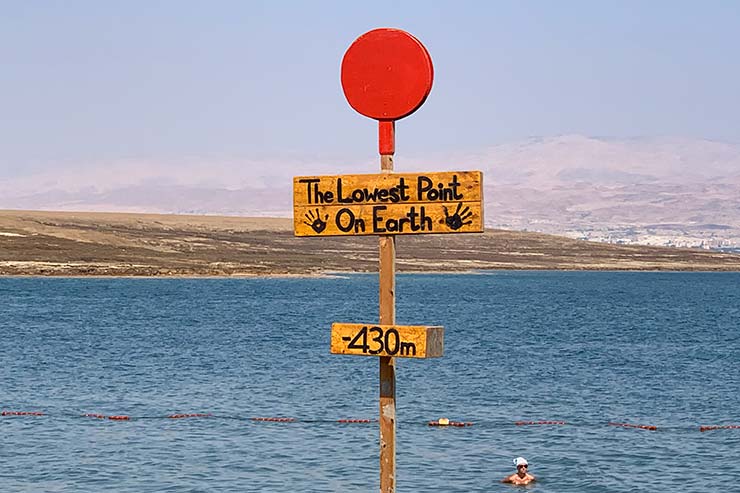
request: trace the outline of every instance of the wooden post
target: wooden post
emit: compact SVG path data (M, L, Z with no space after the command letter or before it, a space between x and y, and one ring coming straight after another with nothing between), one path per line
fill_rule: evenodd
M341 78L342 88L349 104L362 115L378 120L379 126L379 153L381 157L381 172L393 173L393 156L395 152L395 121L410 115L422 105L431 91L433 79L433 64L428 52L420 41L405 31L389 28L381 28L367 32L352 43L342 59ZM396 414L394 357L380 356L380 493L395 493L395 422ZM395 325L395 239L390 228L384 228L379 232L379 316L381 325ZM318 235L326 229L328 215L315 208L314 213L307 222ZM457 229L463 222L455 211L453 226ZM424 226L432 230L431 218L425 216ZM422 206L421 215L425 214Z
M395 475L396 465L395 461L396 397L395 359L391 357L379 357L379 375L380 391L379 395L380 453L380 493L395 493L396 479ZM380 235L379 240L379 313L380 324L395 325L395 237L391 235ZM393 154L381 154L381 172L393 172Z

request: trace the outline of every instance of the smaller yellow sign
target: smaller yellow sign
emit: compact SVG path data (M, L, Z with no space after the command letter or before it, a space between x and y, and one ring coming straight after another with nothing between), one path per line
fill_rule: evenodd
M444 328L440 326L416 326L380 325L353 323L333 323L331 337L331 354L339 354L417 358L443 357L444 347Z

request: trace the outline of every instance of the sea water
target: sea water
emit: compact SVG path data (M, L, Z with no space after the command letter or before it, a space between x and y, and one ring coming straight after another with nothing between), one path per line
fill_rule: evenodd
M337 423L341 419L378 419L378 358L329 354L331 322L378 322L378 275L350 275L333 278L283 279L92 279L0 278L0 408L5 411L42 412L43 416L0 416L0 492L373 492L379 488L378 423ZM740 491L740 428L699 432L699 425L740 425L740 273L491 272L474 275L398 275L397 280L397 323L445 326L445 355L438 359L397 359L397 492L499 492L519 489L498 482L514 470L512 458L526 456L539 481L528 488L536 492ZM429 427L428 422L442 417L474 424L464 428ZM81 416L87 413L130 416L127 422ZM516 421L565 421L565 425L515 425ZM252 417L291 417L295 422L255 422ZM609 422L655 426L657 430L609 426ZM207 413L210 417L169 419L175 413Z

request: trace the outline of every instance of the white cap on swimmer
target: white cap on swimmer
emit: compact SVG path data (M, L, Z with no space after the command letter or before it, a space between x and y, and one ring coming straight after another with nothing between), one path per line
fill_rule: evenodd
M514 459L514 462L516 466L524 465L528 465L528 463L526 459L522 457L516 457L518 458Z

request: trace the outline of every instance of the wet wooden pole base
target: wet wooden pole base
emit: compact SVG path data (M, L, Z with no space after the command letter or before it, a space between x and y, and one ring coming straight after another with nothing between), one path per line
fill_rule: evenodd
M379 417L380 431L380 493L395 493L396 485L395 471L396 395L395 359L391 357L379 357L380 395L379 399L380 413ZM381 235L379 239L379 323L390 325L395 324L395 237L391 235ZM393 154L383 154L381 158L381 170L385 172L393 172Z

